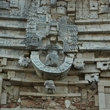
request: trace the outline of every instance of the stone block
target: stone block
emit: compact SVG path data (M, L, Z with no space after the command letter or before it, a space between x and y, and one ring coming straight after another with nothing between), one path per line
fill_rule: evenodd
M15 99L18 99L19 93L19 87L18 86L14 86L14 89L13 94Z
M55 8L51 8L51 13L57 13L57 9Z
M63 1L58 1L57 4L57 6L60 6L67 7L67 2Z
M68 14L69 12L74 13L75 11L75 0L70 0L72 1L68 2L67 10Z
M90 11L98 11L98 4L97 0L90 0Z
M98 12L94 11L91 11L90 14L90 18L93 19L97 19L98 17Z
M56 86L56 92L54 92L59 94L60 93L64 94L65 92L65 94L68 93L68 87L64 86Z
M13 8L18 8L18 0L10 0L10 7Z
M0 3L0 9L9 9L9 6L8 1L3 1L1 0Z
M110 77L110 72L108 71L103 71L105 72L101 72L100 75L102 77Z
M53 37L53 35L50 39L51 42L56 42L57 41L56 37Z
M50 0L50 5L53 7L55 7L57 3L57 0Z
M1 96L1 104L7 104L7 93L2 93Z
M32 85L32 81L26 79L22 79L22 85L25 86L31 86Z
M37 97L35 96L39 97L43 96L41 97L80 97L82 95L79 93L70 93L66 94L68 93L64 94L46 94L42 93L30 92L20 92L20 96L33 96Z
M105 91L104 90L104 86L99 85L98 88L98 90L100 93L104 93Z
M41 0L41 6L48 5L50 4L50 0Z
M95 106L99 106L99 102L98 95L95 95Z
M87 89L82 89L82 99L87 99Z
M14 78L15 76L15 71L8 71L8 79Z
M106 108L105 99L105 94L104 93L100 93L99 91L99 108L102 109Z
M2 85L3 79L0 75L0 102L1 104L1 99L2 89Z
M13 85L21 85L22 83L22 79L18 78L11 78L10 80Z
M6 66L7 64L7 58L3 58L1 62L2 67L3 66Z
M58 7L57 8L57 13L60 14L64 14L65 16L66 12L66 8L64 7L60 7L62 6Z
M101 70L109 70L110 68L109 66L110 62L97 62L97 68Z

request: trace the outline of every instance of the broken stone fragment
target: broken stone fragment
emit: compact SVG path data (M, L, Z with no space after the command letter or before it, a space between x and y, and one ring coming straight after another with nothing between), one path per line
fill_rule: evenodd
M21 103L21 98L20 98L16 101L19 103Z
M65 100L65 107L68 108L69 108L71 104L70 100Z

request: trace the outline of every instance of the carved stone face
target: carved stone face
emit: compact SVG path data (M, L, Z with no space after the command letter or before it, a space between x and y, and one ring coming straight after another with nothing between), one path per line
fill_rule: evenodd
M44 83L45 88L47 93L54 93L56 88L55 87L53 80L46 80Z
M59 56L58 57L58 52L54 50L47 53L49 54L46 56L46 65L55 66L59 65L58 64Z
M79 60L75 60L73 63L74 67L77 69L83 69L85 64L84 63L84 62Z

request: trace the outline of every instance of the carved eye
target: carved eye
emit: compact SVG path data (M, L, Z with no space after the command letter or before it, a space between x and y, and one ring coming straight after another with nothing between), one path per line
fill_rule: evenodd
M94 7L95 7L95 5L91 6Z
M103 64L103 66L107 66L107 64Z
M91 77L92 78L94 78L93 74Z

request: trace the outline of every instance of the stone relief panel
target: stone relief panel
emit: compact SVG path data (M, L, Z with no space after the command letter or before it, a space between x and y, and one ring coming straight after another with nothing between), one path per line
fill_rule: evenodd
M69 110L89 109L98 110L98 87L97 83L105 77L109 79L110 75L109 74L110 66L109 52L104 56L100 53L102 53L104 49L104 55L106 50L109 50L110 45L109 44L109 2L102 0L1 0L0 3L0 97L2 97L2 107L4 108L15 107L20 108L18 107L45 109L71 109ZM1 95L2 81L1 76L3 79L3 91ZM58 81L51 81L53 80L60 80ZM81 45L81 47L78 46Z
M72 52L74 52L78 50L78 35L78 30L77 26L68 22L69 18L66 14L61 12L65 9L62 9L68 6L68 13L73 13L75 12L75 8L70 6L70 4L74 2L73 1L69 2L62 1L58 2L55 0L46 1L42 0L40 4L40 5L34 1L32 2L30 7L29 10L28 22L26 32L26 39L21 43L24 43L25 44L27 49L34 49L40 51L36 53L36 58L40 58L38 60L40 61L42 68L41 67L39 68L39 66L35 58L35 60L34 61L35 54L33 55L32 53L31 58L31 59L36 69L39 69L44 72L43 74L52 72L55 68L56 71L55 72L59 74L60 74L63 72L64 75L70 68L70 64L72 67L72 63L66 64L71 61L66 61L72 58L65 56L65 53ZM51 15L52 13L52 12L48 10L53 9L57 8L55 14L59 14L57 15L63 14L63 18L62 15L60 18L56 19L55 18L53 19ZM63 55L64 56L61 62L60 59L61 55ZM47 68L43 69L45 65L45 67ZM74 8L74 11L71 10L73 10ZM72 57L73 58L74 54ZM66 68L64 67L67 66ZM48 69L51 68L50 70ZM65 11L66 13L66 10Z
M77 0L76 3L76 18L79 19L83 19L81 20L88 19L99 19L104 18L108 19L110 15L109 16L110 10L109 6L110 2L109 0L102 1L104 0L81 0L83 1Z

